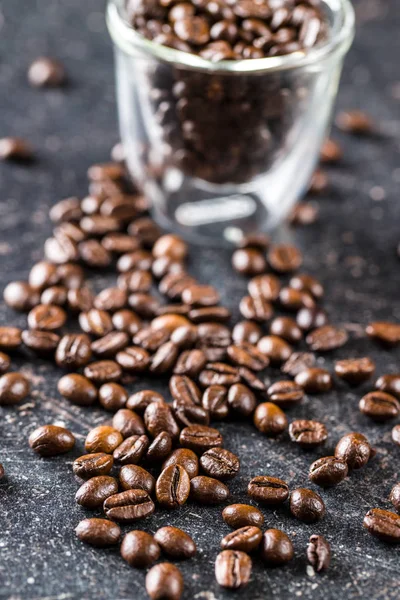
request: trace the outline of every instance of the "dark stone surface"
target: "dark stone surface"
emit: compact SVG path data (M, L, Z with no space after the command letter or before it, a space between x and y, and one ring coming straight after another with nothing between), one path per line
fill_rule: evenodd
M96 0L29 0L1 2L0 135L18 135L32 141L38 153L38 163L31 167L0 164L0 265L1 287L11 280L26 278L31 262L41 257L42 243L52 228L47 217L48 207L62 197L85 194L86 168L95 161L105 160L117 136L114 98L112 52L103 21L103 3ZM293 232L281 231L276 237L294 240L306 253L304 269L319 276L326 286L326 306L334 322L354 324L351 342L343 349L319 361L330 366L336 357L371 355L378 362L377 374L399 371L399 351L382 351L360 335L361 326L373 318L400 319L399 263L394 250L399 239L400 204L398 200L399 182L400 79L398 67L400 18L397 2L365 0L358 2L359 30L346 64L338 106L366 109L379 124L381 135L362 140L334 133L344 146L345 157L341 166L331 170L332 190L319 200L322 216L316 225ZM22 406L0 410L0 457L8 476L0 485L0 598L21 599L145 599L144 573L128 568L116 550L102 551L83 546L74 536L74 526L87 514L73 502L77 486L71 471L72 460L80 454L87 429L110 418L104 411L74 407L61 400L56 392L57 370L40 361L32 366L21 356L13 357L13 368L19 367L31 376L34 392ZM294 598L399 598L399 549L376 541L361 527L364 514L372 507L390 508L387 498L392 485L399 480L400 449L390 441L391 424L373 425L357 411L358 399L369 384L352 392L339 382L332 393L308 399L289 414L290 419L304 416L322 419L330 429L326 449L307 453L291 445L286 434L279 440L266 439L248 424L222 424L226 447L238 453L242 461L241 473L230 485L233 501L246 501L245 488L251 476L263 473L287 479L291 487L306 484L308 465L319 456L332 452L339 437L352 429L365 433L377 447L377 457L363 470L354 474L336 489L322 492L328 511L322 523L309 526L290 518L287 507L264 511L267 527L281 527L293 538L296 557L285 569L266 569L256 558L250 585L235 596L255 600ZM220 539L229 531L220 518L221 507L203 508L188 504L176 512L159 511L142 524L150 532L165 524L178 525L192 534L199 548L196 559L181 564L185 580L184 599L219 600L233 596L219 589L212 573ZM210 249L192 252L190 268L203 282L216 282L225 302L234 309L247 286L244 280L232 275L228 253L215 253ZM77 435L77 449L66 457L47 460L38 458L28 449L27 436L39 423L63 423ZM42 91L29 88L25 73L32 59L41 54L51 54L64 61L72 82L65 90ZM324 534L332 544L333 562L328 573L316 576L307 571L306 542L312 533ZM25 319L0 306L0 323L25 324ZM150 385L166 392L165 382L158 380L131 385L130 391ZM277 372L267 374L276 380Z

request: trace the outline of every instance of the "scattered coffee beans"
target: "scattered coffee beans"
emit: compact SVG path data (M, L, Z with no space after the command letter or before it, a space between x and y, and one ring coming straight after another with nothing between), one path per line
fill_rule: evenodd
M120 528L117 524L102 518L88 518L81 521L75 529L75 533L79 540L90 545L101 548L117 544L120 538L121 532Z
M50 457L69 452L75 446L75 438L69 430L65 428L53 425L43 425L33 431L29 437L29 444L32 449L41 456L46 457Z
M135 530L126 534L123 538L120 550L122 558L132 567L139 568L145 568L157 561L160 555L160 548L152 535L143 531Z
M215 564L215 574L218 584L223 587L231 589L236 589L247 585L251 575L252 566L252 562L249 556L244 552L236 550L223 550L217 557Z
M192 538L187 533L176 527L170 526L166 526L161 528L155 533L154 538L164 553L170 558L176 560L189 559L196 555L196 545Z
M400 543L400 516L390 511L375 508L368 511L364 518L363 525L368 531L370 533L383 541L391 543Z
M275 566L283 565L292 560L294 553L293 545L289 537L283 531L276 529L267 529L263 535L261 545L261 556L263 561L268 565Z
M160 563L150 569L146 576L146 590L151 600L180 600L183 592L184 584L182 575L179 569L174 565L170 563Z
M260 510L250 505L242 504L233 504L226 507L222 512L223 519L232 529L238 529L250 526L261 527L264 522L264 517Z
M331 559L331 551L329 542L322 536L314 534L310 536L309 542L307 546L307 557L309 562L314 569L318 572L324 571L329 568L330 563Z
M325 505L322 499L318 494L307 488L298 488L291 493L290 498L290 510L293 516L306 523L313 523L321 519L325 513Z

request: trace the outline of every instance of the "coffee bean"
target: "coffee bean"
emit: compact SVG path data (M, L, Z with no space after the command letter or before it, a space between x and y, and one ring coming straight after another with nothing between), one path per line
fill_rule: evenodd
M188 474L182 466L178 465L170 465L162 471L156 483L156 494L157 500L160 505L170 509L176 508L183 505L187 500L189 496L190 486L190 480Z
M156 541L166 555L171 558L177 560L192 558L196 553L196 545L191 537L186 532L176 527L166 526L157 530L154 536L155 541Z
M108 476L95 476L81 485L76 494L75 497L76 502L85 508L90 509L94 509L100 507L107 498L118 492L118 484L115 478Z
M112 423L114 428L121 433L121 435L125 438L135 435L139 436L145 434L145 427L142 418L131 410L126 408L121 408L114 415ZM99 389L99 397L102 393L103 388L112 388L109 393L114 393L116 387L116 393L126 395L126 390L117 384L112 383L110 384L106 384ZM120 387L122 391L119 390Z
M294 227L297 226L302 226L314 224L318 220L319 212L319 207L315 203L303 201L295 204L290 213L288 219L289 224Z
M180 272L176 273L169 273L160 280L159 289L160 293L166 296L171 300L180 300L183 292L187 287L191 285L196 284L196 281L185 272Z
M267 321L271 318L273 314L273 310L272 306L270 302L261 297L254 298L251 296L244 296L240 302L239 308L240 312L245 319L253 320L259 322L263 322Z
M388 393L400 400L400 375L392 375L386 374L379 377L375 384L375 388L383 392Z
M251 279L248 284L248 291L250 295L253 299L258 299L260 298L267 302L273 302L277 300L281 287L281 283L279 279L274 275L270 274L265 274L263 275L259 275Z
M203 454L200 459L200 464L203 470L206 475L224 481L234 478L238 474L240 467L240 462L237 456L231 452L222 448L212 448Z
M172 370L175 364L179 352L178 348L173 342L169 341L160 346L154 355L151 357L149 369L151 373L158 374L163 374L168 372Z
M267 394L270 401L282 407L289 407L298 404L304 398L304 390L296 382L288 381L277 381L267 389Z
M120 522L128 523L149 516L154 512L155 508L154 502L152 501L147 492L141 489L130 489L111 496L106 499L103 506L106 516L110 519Z
M115 359L119 366L125 371L132 373L140 373L146 370L150 362L150 356L148 352L144 349L137 346L132 346L119 351L116 355Z
M322 285L318 280L311 276L307 274L300 274L292 276L289 282L289 287L291 288L310 293L314 298L319 299L323 297L324 293L324 289Z
M160 548L152 535L143 531L135 530L127 533L123 538L120 550L122 558L132 567L139 568L145 568L157 561L160 555Z
M3 295L5 303L14 310L23 312L31 310L40 300L39 293L25 281L15 281L8 284L4 290Z
M70 197L60 201L51 207L49 213L50 220L56 223L76 221L79 221L82 216L82 212L79 199L75 197Z
M120 385L116 383L107 383L100 387L99 392L99 401L102 406L107 410L113 412L117 411L125 406L128 396L127 391ZM143 434L144 432L144 425L143 427Z
M205 322L207 323L201 323L197 328L197 338L198 336L197 346L203 350L208 357L208 352L214 351L218 354L219 352L224 357L226 349L231 343L231 332L226 326L216 323Z
M370 533L383 541L390 543L400 543L400 516L390 511L375 508L368 511L364 518L363 525L368 531Z
M157 392L150 390L143 390L136 393L129 397L126 407L140 414L144 413L145 410L149 404L153 403L165 403L163 396Z
M289 358L281 367L281 372L290 375L294 377L301 372L305 370L314 366L316 361L314 354L303 352L294 352Z
M128 228L128 234L136 238L146 247L152 247L156 240L160 237L161 233L158 226L153 220L148 217L142 217L137 219L130 224Z
M367 358L351 359L336 361L335 366L335 371L336 375L347 382L352 385L357 385L369 379L375 371L375 363L370 358L366 357Z
M218 292L213 286L207 285L202 285L198 284L196 285L191 285L184 289L182 293L182 301L186 304L190 305L203 306L212 306L218 304L220 297Z
M110 426L98 426L90 430L85 440L85 448L88 453L94 453L103 452L107 454L112 454L117 447L123 442L123 438L120 432Z
M86 312L90 311L93 305L94 298L92 292L87 288L83 287L78 289L72 289L68 290L67 301L68 299L68 305L71 311L76 312Z
M221 362L209 362L204 370L199 373L199 383L205 387L212 385L231 385L239 382L239 374L236 368Z
M359 408L361 412L376 422L382 422L397 417L400 411L400 405L398 400L393 396L384 392L378 391L367 393L360 401L359 404Z
M125 290L115 287L113 288L108 288L104 289L95 297L94 302L94 306L97 310L114 312L120 310L124 308L127 302L127 294Z
M279 273L289 273L299 268L302 263L302 256L299 250L293 246L283 244L274 246L270 249L267 256L268 262L271 268Z
M400 512L400 483L396 483L398 484L395 484L391 491L389 498L389 500L395 508L397 512Z
M229 410L227 400L227 391L226 387L214 385L207 388L204 393L202 399L202 404L204 408L208 411L212 419L224 419L228 414Z
M326 326L328 322L328 318L324 310L318 307L314 307L312 308L301 308L298 312L296 317L296 321L299 327L304 331L308 331L313 329L320 328Z
M157 314L160 307L160 303L158 299L153 296L149 294L137 293L129 295L128 302L130 306L141 318L146 319L150 319L154 318ZM160 332L152 330L151 331L156 334ZM165 333L169 334L169 332L165 329Z
M242 248L235 251L232 256L232 265L235 271L243 275L252 276L265 272L267 268L267 262L262 252L254 248Z
M112 260L112 256L110 252L106 250L98 240L94 239L88 239L80 242L78 247L81 259L85 264L92 268L105 268L109 266Z
M202 425L193 425L184 428L181 432L179 440L181 445L186 448L188 448L198 453L202 453L212 448L223 446L223 439L221 434L217 429Z
M270 402L265 402L258 405L254 414L254 424L259 431L268 436L274 437L282 433L287 428L288 422L285 413L276 405Z
M152 258L150 253L144 250L139 250L121 255L117 262L117 270L121 273L126 273L135 270L150 271L152 264Z
M115 196L107 198L103 201L100 207L100 215L114 218L123 223L127 223L138 214L137 196L127 194L125 195Z
M124 170L123 166L117 163L110 162L110 163L97 164L93 165L89 168L87 173L88 177L91 181L101 181L110 179L113 180L118 180L124 176Z
M14 372L12 373L5 373L0 378L0 406L14 405L17 404L26 398L30 392L30 383L24 375L18 372Z
M101 548L111 546L116 544L119 542L121 531L118 525L106 519L98 518L88 518L81 521L75 529L76 536L81 541L92 546Z
M253 526L256 527L261 527L264 522L264 517L260 510L252 506L244 504L233 504L226 507L222 512L223 519L231 528L236 529Z
M43 289L59 283L59 275L57 267L53 264L47 261L40 261L33 266L29 274L29 283L32 288L36 290L43 290Z
M307 343L313 351L324 352L336 349L344 345L348 340L348 335L346 331L329 325L325 325L316 329L310 333L306 338Z
M252 234L244 235L238 243L238 246L241 248L253 247L262 250L266 250L269 246L271 241L269 236L264 233L256 233ZM224 39L220 37L222 36L218 36L218 39ZM232 39L227 41L233 41Z
M124 233L113 232L107 234L102 238L101 243L104 248L108 251L119 255L132 252L138 249L140 245L137 239L131 236ZM105 204L104 202L102 208Z
M142 328L134 337L133 342L149 352L155 352L165 343L169 340L170 334L168 330L164 329L154 330L150 327L146 328Z
M382 344L390 347L395 346L400 343L400 324L389 322L371 322L366 328L366 332L369 337L381 343Z
M272 335L268 336L265 336L260 339L257 345L258 350L268 358L274 364L279 364L283 362L287 361L292 353L292 348L286 341L279 337Z
M187 318L179 314L169 313L156 317L151 324L151 328L155 330L167 330L171 335L173 331L179 327L190 326L190 324Z
M22 330L16 327L6 326L0 326L0 350L11 351L17 349L21 345L22 339Z
M162 466L163 470L172 465L177 465L183 467L187 473L190 479L197 476L199 468L198 463L199 465L197 456L192 450L184 448L180 448L173 451L170 455L164 462Z
M0 375L2 375L7 372L10 367L11 363L11 361L10 357L6 354L2 352L0 352Z
M85 333L93 335L100 338L106 335L112 331L113 327L110 315L105 311L101 311L97 309L92 309L87 312L80 313L79 318L79 324L81 328Z
M31 329L37 329L53 331L61 328L65 324L67 316L64 310L58 306L54 305L49 305L39 304L30 311L28 315L28 324Z
M214 478L203 476L196 476L190 480L190 499L200 504L213 505L222 503L229 497L230 493L226 485Z
M375 455L375 450L370 445L366 437L360 433L349 433L341 438L335 448L335 456L339 459L343 460L347 465L349 470L361 468L366 465L371 458Z
M303 335L301 330L293 319L289 317L277 317L271 322L270 327L270 334L282 338L286 341L290 343L297 343L302 339Z
M136 489L143 489L150 495L155 491L155 479L150 473L138 465L129 464L122 467L119 474L119 478L120 484L123 490Z
M183 592L184 584L182 575L180 571L176 566L169 563L159 563L150 569L146 576L146 590L151 600L180 600Z
M32 449L41 456L46 457L51 457L68 452L75 446L75 438L69 430L65 428L53 425L43 425L34 430L29 437L29 444Z
M69 290L76 289L82 287L85 281L85 274L82 267L80 265L69 263L58 266L57 273L60 283L65 286Z
M262 532L259 527L251 526L245 526L226 535L221 542L221 549L226 550L237 550L249 553L257 549L261 543L262 537Z
M179 437L180 430L174 418L170 407L166 403L152 402L146 407L144 414L144 419L145 425L148 431L153 438L162 432L167 432L174 441Z
M398 445L400 445L400 425L397 425L393 427L392 432L392 440Z
M139 464L145 455L149 445L149 438L145 435L133 435L128 437L114 450L113 455L114 461L122 465L133 464Z
M99 214L94 214L90 216L85 216L80 220L79 225L82 230L89 236L100 237L109 233L118 231L120 228L120 223L116 218ZM99 248L103 248L99 242ZM82 245L86 244L84 241Z
M309 562L314 569L318 572L328 569L330 564L331 558L331 551L329 542L322 536L314 534L310 536L308 545L307 546L307 557Z
M267 505L281 504L281 503L285 502L289 495L289 488L286 482L277 478L262 475L253 478L248 484L247 493L252 499Z
M342 150L338 142L330 138L326 138L324 142L321 149L320 154L320 159L322 163L334 164L340 161L343 155Z
M332 378L329 372L323 368L312 367L299 372L295 377L295 382L304 389L305 393L321 393L329 391L332 387Z
M141 319L132 311L126 309L115 312L113 315L112 318L112 324L114 328L120 331L123 331L133 336L138 332L141 326Z
M343 111L338 114L335 120L336 126L343 131L352 134L363 135L372 133L374 129L374 125L370 117L365 112L358 110L351 110L347 111Z
M283 531L276 529L267 529L263 535L261 545L261 559L267 564L271 566L278 566L286 564L293 558L294 554L293 544L288 536Z
M115 362L111 360L101 360L103 361L94 362L86 366L84 370L84 375L90 380L97 385L101 385L110 382L117 381L121 378L122 372L121 367Z
M41 304L50 304L55 305L62 306L66 303L67 299L67 289L63 286L53 286L44 290L41 295L40 300Z
M334 456L327 456L319 459L312 463L309 470L309 479L314 483L322 487L328 487L335 486L346 478L348 473L348 467L345 461Z
M97 453L84 455L76 459L73 463L73 471L76 476L82 479L87 480L93 477L109 475L114 463L113 457L108 454L100 452L101 453Z
M85 406L91 405L97 398L97 389L87 378L76 373L66 375L59 380L57 387L60 394L65 398L71 402L78 405Z
M128 333L115 331L108 334L103 337L96 340L91 344L91 351L99 357L109 358L113 358L116 354L123 350L128 346L129 342L129 338Z
M28 78L29 82L32 86L40 88L43 87L57 87L61 86L65 83L66 79L65 69L61 63L52 58L46 57L39 57L30 66L28 72Z
M162 236L158 238L153 247L152 253L155 258L159 257L168 256L176 260L183 260L186 256L188 252L188 248L187 245L179 236L171 234L167 234Z
M65 234L62 228L59 227L53 231L53 237L46 239L44 246L44 253L46 258L51 262L55 264L60 265L70 262L78 261L80 256L77 244L69 236Z
M262 331L260 327L254 322L245 320L240 322L236 324L232 332L232 338L235 343L239 345L245 342L255 345L262 336Z
M204 352L199 349L185 351L181 354L176 363L174 369L174 373L181 375L186 375L190 377L196 377L205 366L207 362L207 359Z
M59 367L75 370L87 365L91 358L92 354L90 340L87 335L81 334L69 334L62 337L57 347L55 359Z
M241 345L232 345L227 348L227 354L233 363L238 366L243 366L255 371L263 370L269 365L269 359L254 346L244 341Z
M313 523L321 519L325 513L325 506L321 497L315 492L306 488L298 488L293 490L290 496L290 510L293 516L306 523Z
M251 575L252 567L252 562L249 556L244 552L236 550L223 550L217 557L215 564L215 573L216 579L219 585L225 588L232 589L243 587L248 584Z
M219 306L211 306L209 307L197 308L193 308L189 311L188 316L190 320L194 323L214 322L223 323L227 321L231 318L231 314L229 310L225 307Z
M172 257L166 256L162 256L153 260L152 267L152 273L155 278L160 279L171 273L171 274L182 273L184 272L184 265L182 261L173 259Z
M315 308L315 301L311 295L307 292L302 291L294 289L287 287L281 289L279 296L279 301L282 307L287 311L299 311L304 308L307 308L309 313L312 314ZM297 320L298 325L301 326L299 320Z
M182 326L178 327L172 332L170 337L171 341L175 343L178 347L182 349L186 348L190 348L194 345L197 340L197 327L190 325Z
M209 413L201 406L196 405L192 403L188 403L183 400L174 400L173 407L174 415L177 421L182 427L186 427L197 424L204 425L208 425L210 420Z
M236 413L241 416L250 416L253 414L257 404L255 396L251 390L245 385L239 383L231 386L228 393L228 404L231 409Z
M5 137L0 139L0 160L17 161L29 161L33 159L33 150L29 143L21 138L13 137Z
M293 421L289 426L289 434L292 441L304 448L311 448L324 443L328 436L328 432L324 424L318 421L301 419Z

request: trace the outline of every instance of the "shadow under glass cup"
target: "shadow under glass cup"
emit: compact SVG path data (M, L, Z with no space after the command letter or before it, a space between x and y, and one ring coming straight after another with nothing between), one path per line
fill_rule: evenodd
M328 130L333 105L337 92L343 60L354 36L354 12L348 0L325 0L322 4L329 28L328 37L323 43L307 51L298 51L287 55L235 61L211 62L198 56L160 45L146 39L132 29L127 20L124 0L109 0L107 15L108 26L115 45L117 93L121 139L125 149L127 166L134 181L150 199L154 218L163 226L192 241L219 245L233 241L244 233L270 230L283 221L297 199L305 193L319 156L319 150Z

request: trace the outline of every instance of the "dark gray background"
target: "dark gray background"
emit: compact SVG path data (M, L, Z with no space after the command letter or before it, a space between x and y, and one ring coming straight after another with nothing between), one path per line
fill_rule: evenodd
M86 168L93 162L106 160L117 137L112 51L103 20L103 3L98 0L3 0L0 4L0 136L17 135L30 140L37 150L38 163L31 167L0 164L0 272L2 285L13 279L26 278L31 263L41 257L43 241L52 229L47 217L48 207L65 196L86 194ZM279 238L292 239L306 252L305 269L321 278L326 287L326 306L334 322L354 324L351 344L320 363L332 364L332 358L371 355L378 361L378 373L399 371L399 351L381 351L362 336L362 326L373 318L400 319L399 264L395 250L399 238L400 135L399 4L395 2L364 0L357 3L358 29L356 41L347 59L338 106L364 108L378 123L381 135L363 140L334 133L346 150L342 165L331 170L331 190L320 199L321 217L316 225L293 232L279 231ZM81 545L74 536L73 528L85 514L74 502L76 486L71 470L72 460L81 453L86 430L109 417L102 411L71 406L57 397L57 370L39 361L32 367L20 356L12 364L28 373L34 385L31 397L19 407L0 410L0 459L8 474L0 485L0 598L20 599L144 599L144 573L130 569L120 558L117 550L100 551ZM370 507L390 508L386 496L399 477L400 449L390 441L391 424L373 425L358 412L357 404L363 390L351 391L339 382L334 393L308 399L288 417L309 417L323 419L331 433L326 449L307 454L292 446L286 436L278 441L266 439L247 424L222 425L227 447L239 454L243 464L240 475L231 485L233 501L246 501L245 488L251 476L265 473L287 479L292 487L305 484L309 463L317 457L332 451L339 436L351 430L363 431L379 449L374 461L334 490L322 492L328 513L321 523L309 527L289 517L287 508L264 510L267 527L282 527L294 540L296 558L285 569L267 569L255 559L251 584L235 596L256 600L292 598L399 598L399 549L375 541L362 527L363 516ZM217 600L234 596L219 589L212 574L220 538L229 531L220 518L221 507L203 509L189 504L174 513L159 512L142 524L149 532L166 523L175 524L191 532L200 549L196 558L181 565L185 580L184 599ZM191 249L190 269L202 281L216 283L227 305L234 311L247 283L232 274L228 253ZM36 426L49 422L61 423L72 429L79 441L73 454L53 460L38 459L28 448L27 437ZM59 57L68 69L72 84L65 90L44 91L29 88L25 73L32 59L43 53ZM314 576L306 569L305 546L311 533L325 534L333 546L333 563L328 573ZM15 323L24 327L25 319L0 306L0 324ZM165 382L154 380L150 385L165 391ZM148 384L138 382L129 389L141 389Z

